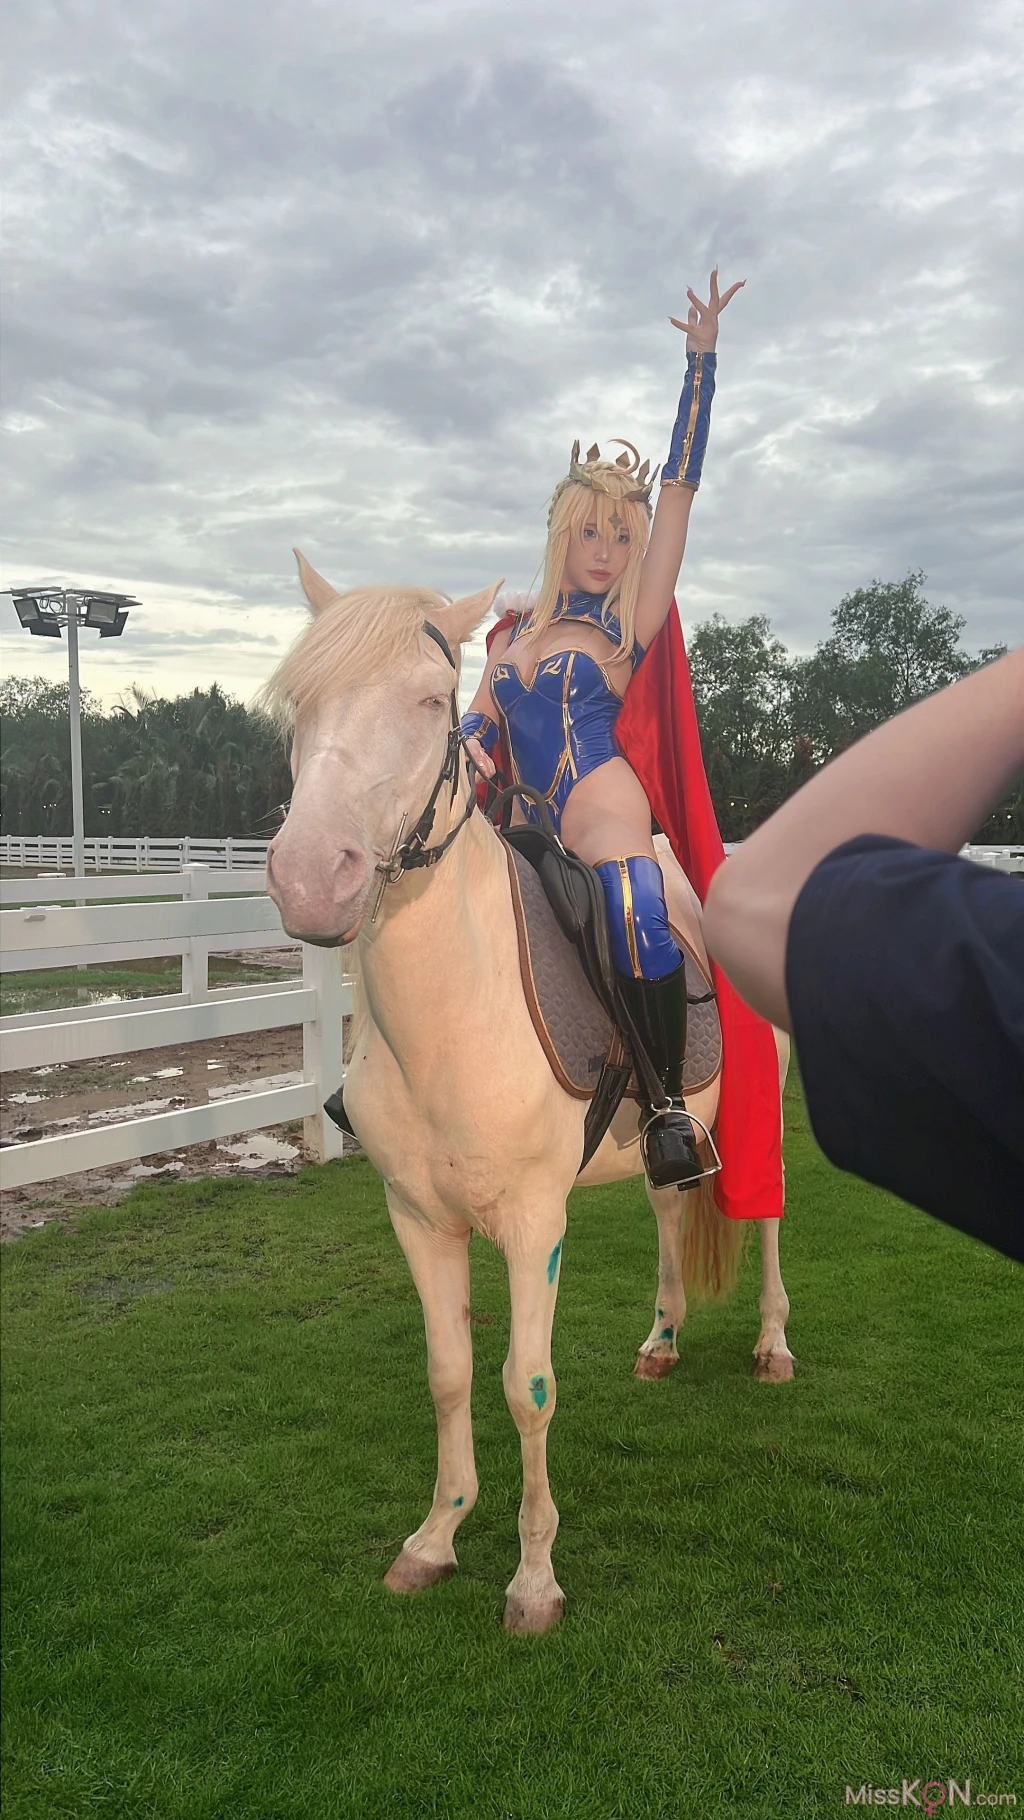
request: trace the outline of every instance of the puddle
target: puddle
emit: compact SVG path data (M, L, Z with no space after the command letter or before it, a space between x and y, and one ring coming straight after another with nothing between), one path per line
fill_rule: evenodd
M206 1064L207 1070L223 1069L227 1064L223 1061L208 1059Z
M67 1069L68 1064L52 1064L42 1066L35 1068L30 1071L34 1077L44 1077Z
M119 1122L165 1111L174 1103L178 1104L183 1103L179 1097L173 1101L171 1097L137 1102L91 1111L87 1116L90 1123L111 1122ZM61 1123L77 1122L75 1121L55 1121Z
M144 1074L130 1077L131 1084L145 1084L155 1080L160 1080L183 1076L185 1070L179 1066L170 1066L155 1071L151 1074Z
M215 1100L274 1089L300 1083L303 1078L301 1070L293 1070L268 1077L251 1078L219 1087L209 1087L207 1091L209 1100Z
M218 1155L222 1152L234 1158L234 1166L246 1170L254 1170L262 1168L271 1163L293 1162L299 1155L298 1146L277 1139L264 1132L253 1132L238 1142L218 1144Z
M13 1105L27 1105L40 1103L46 1097L42 1094L22 1092L9 1095L9 1103Z
M150 1165L139 1163L132 1166L128 1173L134 1180L156 1176L167 1176L181 1172L184 1166L180 1161L161 1165Z

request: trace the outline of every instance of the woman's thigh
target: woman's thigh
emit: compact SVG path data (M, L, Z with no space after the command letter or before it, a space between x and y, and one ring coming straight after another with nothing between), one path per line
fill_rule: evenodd
M564 844L591 866L611 857L641 855L656 859L651 834L651 810L646 794L631 767L621 758L612 758L577 782L567 800L561 818L561 833Z

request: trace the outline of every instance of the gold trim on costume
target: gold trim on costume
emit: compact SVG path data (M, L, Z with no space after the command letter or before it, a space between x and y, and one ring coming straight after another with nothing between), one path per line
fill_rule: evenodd
M698 483L681 478L689 462L700 404L703 368L703 352L697 352L695 357L694 380L691 404L676 478L662 479L662 485L672 485L684 487L696 492Z
M623 904L627 943L634 977L638 979L642 977L642 970L639 957L634 920L632 888L626 859L618 858L616 862L618 866L623 897Z
M569 721L569 692L574 660L577 653L573 650L566 665L563 683L562 698L563 752L562 769L567 760L574 781L579 777L571 752L571 731Z

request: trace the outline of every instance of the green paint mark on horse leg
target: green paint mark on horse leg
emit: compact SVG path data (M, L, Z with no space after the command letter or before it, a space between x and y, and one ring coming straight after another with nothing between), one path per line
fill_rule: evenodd
M549 1285L553 1284L558 1270L563 1241L560 1239L551 1252L547 1266L547 1278Z
M538 1410L542 1410L547 1400L548 1394L546 1379L543 1374L536 1374L530 1381L529 1387L531 1396Z
M456 1508L461 1508L464 1504L465 1501L463 1496L458 1496L453 1501L453 1506Z
M666 1325L661 1331L658 1336L660 1340L668 1341L672 1341L674 1336L674 1327L670 1325Z

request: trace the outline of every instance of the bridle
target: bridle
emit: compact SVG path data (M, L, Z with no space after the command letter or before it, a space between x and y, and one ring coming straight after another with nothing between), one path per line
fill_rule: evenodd
M442 859L477 808L474 776L479 770L465 747L458 708L456 687L454 683L450 695L450 721L444 759L426 806L409 836L402 841L408 814L403 815L390 857L375 866L380 881L370 918L371 923L376 919L386 887L397 882L406 871L434 866ZM450 808L454 806L459 785L460 755L465 753L470 794L464 813L442 842L428 848L425 843L430 832L438 799L446 783L451 785ZM422 630L439 648L457 675L457 667L448 641L437 627L426 621Z

